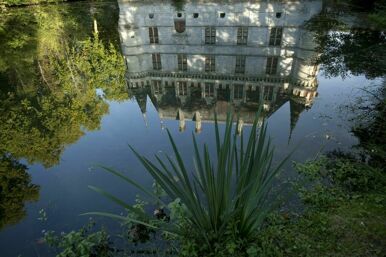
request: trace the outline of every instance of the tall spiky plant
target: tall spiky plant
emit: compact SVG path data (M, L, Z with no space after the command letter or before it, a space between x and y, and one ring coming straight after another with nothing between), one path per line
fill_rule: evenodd
M233 126L233 115L228 114L225 127L225 132L221 139L217 118L215 114L215 139L217 156L215 166L206 144L204 144L201 154L194 134L192 134L194 151L194 172L189 172L171 134L167 131L169 139L175 155L175 161L167 155L166 160L162 160L159 156L155 155L157 163L151 161L130 147L134 153L155 181L166 193L171 200L179 199L184 206L185 214L185 219L190 231L190 235L195 235L211 249L211 245L216 241L221 242L230 223L234 224L235 228L240 239L248 239L259 229L272 206L272 199L268 200L267 196L270 191L275 176L289 157L285 158L279 165L273 168L272 163L274 151L270 141L267 137L267 127L264 121L258 132L258 119L260 115L260 110L256 116L248 140L244 143L243 132L239 138ZM151 225L143 220L152 220L149 216L139 220L106 213L95 212L87 214L94 214L108 216L157 228L180 235L185 235L186 229L172 222L168 224ZM105 167L103 168L136 187L149 196L157 201L162 202L160 198L131 179L112 169ZM130 211L139 212L128 204L103 190L93 187L93 189L101 193Z

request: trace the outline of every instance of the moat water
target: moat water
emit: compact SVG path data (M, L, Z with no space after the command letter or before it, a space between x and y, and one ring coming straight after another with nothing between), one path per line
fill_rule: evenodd
M166 132L168 128L187 162L192 166L192 133L196 134L199 144L214 145L214 129L213 114L216 110L221 121L230 107L238 114L243 123L241 130L248 136L257 107L261 103L268 122L268 131L276 150L275 160L281 159L294 149L292 161L304 161L335 149L347 150L358 143L351 131L351 109L369 88L383 86L385 70L381 52L363 62L358 60L368 54L363 50L373 46L384 47L385 39L380 32L356 27L359 23L354 18L344 17L349 24L344 32L323 25L317 17L330 14L320 1L307 1L303 4L274 4L254 5L249 2L221 4L217 1L206 5L187 2L153 3L75 3L19 8L0 12L0 257L33 256L55 256L42 241L44 231L66 232L81 227L90 219L79 214L92 211L109 211L119 214L125 211L88 188L88 184L98 186L132 203L139 192L95 166L101 164L126 172L130 177L151 188L153 181L130 150L128 144L147 157L162 152L170 153L171 149ZM115 221L96 217L95 221L113 231L120 230ZM281 176L286 179L297 175L288 164ZM349 44L349 40L358 40L357 44ZM334 40L340 41L337 47Z

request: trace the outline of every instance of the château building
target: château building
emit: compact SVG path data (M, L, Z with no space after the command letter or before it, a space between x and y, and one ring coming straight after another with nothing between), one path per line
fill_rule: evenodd
M197 121L213 120L213 109L217 110L219 121L224 119L230 102L240 113L241 123L251 123L254 119L257 104L262 101L266 115L269 115L289 100L292 110L299 114L299 110L310 107L316 94L318 66L312 63L316 55L313 34L304 28L305 23L322 10L322 1L221 1L221 5L216 1L141 1L119 0L120 11L119 26L122 49L127 67L127 78L129 87L134 91L143 112L146 112L143 105L149 95L162 118L179 118L183 129L185 119L193 119ZM291 127L294 122L298 117L291 118Z

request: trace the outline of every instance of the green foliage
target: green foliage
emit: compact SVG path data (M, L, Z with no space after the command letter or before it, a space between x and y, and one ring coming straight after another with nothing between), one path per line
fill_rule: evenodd
M159 167L133 149L135 154L156 182L174 203L172 206L180 215L171 214L178 218L168 223L156 223L150 224L142 221L151 219L103 190L94 188L105 196L132 212L145 216L141 219L129 217L116 217L116 215L104 213L89 213L114 217L127 221L134 222L154 228L158 228L169 233L181 242L181 255L192 256L222 256L233 255L238 252L245 256L250 242L255 236L272 206L272 200L266 201L273 180L286 160L281 162L276 168L272 167L273 150L270 143L266 138L266 124L262 126L257 134L257 122L259 115L258 112L247 142L245 144L242 134L239 141L237 134L233 129L232 116L228 114L223 140L219 139L221 134L215 117L216 150L217 156L215 166L208 149L204 144L203 154L200 153L193 133L193 144L195 152L195 172L192 177L188 172L186 166L170 133L168 133L177 163L167 156L167 164L156 155ZM160 198L123 174L108 168L104 169L140 189L147 195L166 206ZM180 202L181 208L176 208L176 201Z
M91 257L95 256L102 257L110 257L114 256L114 250L111 246L111 242L108 235L104 230L98 231L91 231L95 223L91 223L77 231L72 231L68 233L63 233L57 236L54 231L50 231L46 232L44 238L47 244L52 247L61 251L55 257Z
M382 29L376 30L369 28L359 28L346 24L339 13L331 11L325 11L315 16L306 23L306 28L313 32L315 41L317 45L316 50L320 55L314 60L316 64L321 64L324 74L328 77L340 76L344 78L351 74L356 75L363 75L371 79L383 76L386 72L386 58L385 54L386 38L383 33Z
M386 175L378 169L364 163L350 155L335 152L327 157L322 158L302 164L297 163L296 168L302 176L308 177L308 182L298 189L301 198L306 208L302 213L277 214L270 216L269 222L258 236L257 241L260 256L375 256L380 256L386 249L384 242L386 234L386 223L384 219L386 212Z
M30 175L27 172L27 168L25 165L21 164L11 156L4 154L0 155L0 229L1 229L8 225L15 224L21 220L26 214L24 207L25 202L38 200L39 196L39 186L32 184Z
M352 256L381 256L385 250L384 239L386 235L386 225L383 217L386 213L385 207L375 201L373 196L364 198L354 199L347 201L339 201L337 207L333 208L318 209L318 211L309 211L299 217L295 216L288 218L288 216L278 214L270 218L270 222L262 232L258 235L257 242L260 256L272 257L289 256L299 257L302 256L333 256L337 257Z
M125 66L123 57L115 48L111 43L106 48L96 32L93 37L81 42L76 42L72 48L65 47L63 56L59 57L54 55L50 56L50 64L54 67L52 71L52 76L56 79L52 82L62 86L65 92L71 93L75 91L90 88L94 90L98 88L103 89L106 99L120 101L128 99L128 93L125 85Z

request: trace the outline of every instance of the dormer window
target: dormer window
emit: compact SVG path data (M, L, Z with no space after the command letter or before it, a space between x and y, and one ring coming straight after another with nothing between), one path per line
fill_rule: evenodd
M276 14L276 18L281 18L282 14L282 12L277 12Z
M183 18L183 13L179 12L177 13L177 17L174 18L174 23L176 32L181 33L185 32L186 26L186 20L184 16Z
M205 93L205 97L213 97L214 95L214 83L205 83L204 88L205 86L204 95Z
M150 13L149 16L150 19L153 19L154 17L154 13Z
M178 54L177 58L178 64L178 70L181 71L187 71L187 55L185 54Z
M236 60L235 73L238 74L243 74L245 73L245 69L246 57L244 56L236 56Z
M193 18L198 18L199 17L199 13L194 13L193 16Z
M185 23L185 19L176 19L174 20L175 28L176 32L181 33L185 32L185 27L186 29Z
M244 85L242 84L235 84L234 87L234 99L242 99L243 97Z
M153 53L152 56L153 69L156 70L160 70L162 69L161 58L160 53Z
M220 18L225 18L225 14L226 15L223 11L221 14L220 12Z
M266 74L269 75L276 75L277 71L278 61L278 57L276 56L271 56L267 58L266 69Z

